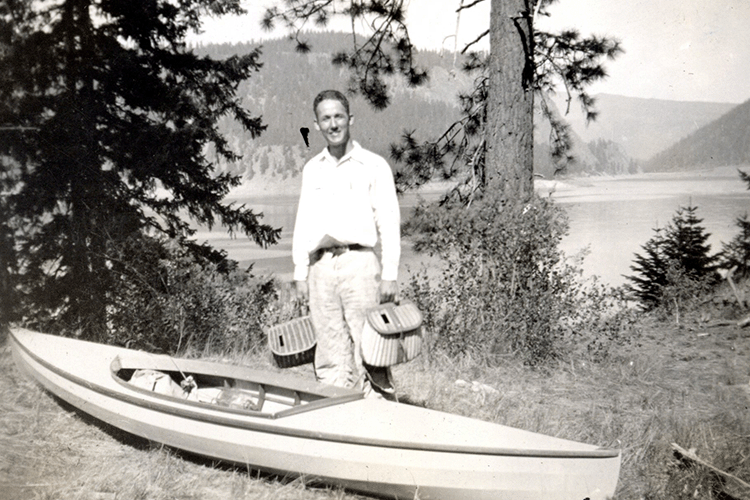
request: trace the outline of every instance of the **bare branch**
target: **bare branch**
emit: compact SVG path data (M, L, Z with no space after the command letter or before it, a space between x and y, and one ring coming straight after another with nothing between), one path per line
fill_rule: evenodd
M479 42L491 32L488 28L486 31L481 34L474 40L470 42L462 49L461 54L465 54L468 49L473 45Z
M483 0L475 0L469 4L463 5L463 4L455 11L458 12L471 8L485 1Z

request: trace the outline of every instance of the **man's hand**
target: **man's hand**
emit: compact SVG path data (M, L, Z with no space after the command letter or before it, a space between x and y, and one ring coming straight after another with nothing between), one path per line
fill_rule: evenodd
M307 281L295 281L296 295L298 301L303 304L307 303L309 299L309 290Z
M397 296L398 290L397 281L387 281L383 280L385 281L381 281L379 289L379 299L380 303L393 302L395 301Z

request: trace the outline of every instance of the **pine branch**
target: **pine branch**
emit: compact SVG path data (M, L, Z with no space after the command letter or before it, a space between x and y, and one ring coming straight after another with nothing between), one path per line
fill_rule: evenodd
M490 30L488 29L485 31L472 41L466 44L463 49L462 48L461 54L465 54L470 47L476 44L482 40L484 38L490 34Z
M475 0L469 4L464 5L463 2L456 11L457 12L471 8L479 4L484 2L486 0Z

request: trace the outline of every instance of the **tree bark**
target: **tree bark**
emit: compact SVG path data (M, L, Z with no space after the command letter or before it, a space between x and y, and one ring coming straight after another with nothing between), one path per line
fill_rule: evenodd
M106 194L109 190L102 175L100 149L95 135L97 126L96 113L95 81L87 60L90 54L94 54L91 12L91 0L67 0L66 5L66 45L68 58L66 86L73 104L65 109L67 126L69 157L76 159L68 166L67 179L70 189L67 233L69 240L63 260L68 268L63 279L69 300L64 316L68 321L68 327L77 329L87 339L103 342L106 329L107 280L108 274L105 258L105 243L102 238L102 233L107 230L116 231L117 227L109 227L106 223L115 204L107 204Z
M2 217L3 222L0 222L0 338L2 338L3 329L10 321L13 310L12 298L15 296L11 283L9 271L8 267L16 262L14 250L13 232L9 225L6 225L5 221L9 220L9 215L4 203L0 201L0 217Z
M529 0L491 0L489 82L487 117L487 153L486 176L488 189L499 190L505 203L527 201L533 192L533 31L532 20L533 2Z

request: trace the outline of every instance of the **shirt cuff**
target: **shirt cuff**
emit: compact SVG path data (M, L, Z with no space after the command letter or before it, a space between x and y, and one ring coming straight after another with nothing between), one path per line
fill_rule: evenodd
M293 277L294 281L306 281L307 279L309 268L308 266L295 266L294 271Z
M381 280L386 281L397 281L398 275L398 268L391 266L384 266L381 273Z

